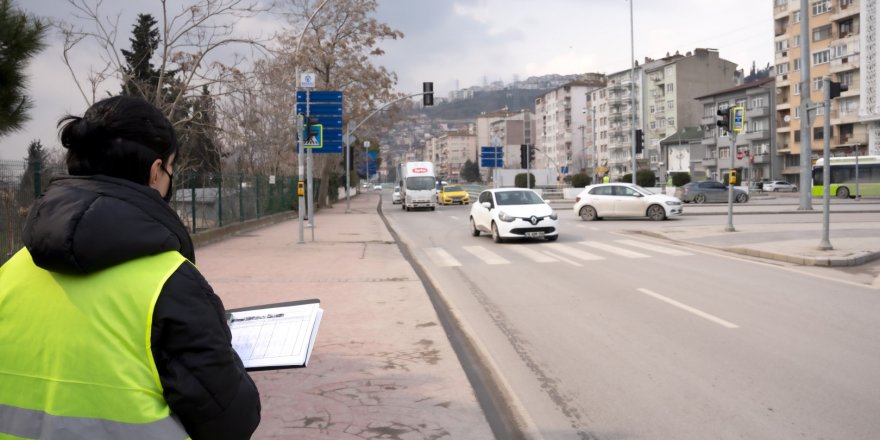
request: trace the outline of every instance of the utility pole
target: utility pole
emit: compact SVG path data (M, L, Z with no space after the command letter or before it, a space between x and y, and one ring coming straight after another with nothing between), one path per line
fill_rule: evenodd
M812 59L810 52L810 45L811 35L809 31L809 0L800 0L801 29L800 33L801 55L801 74L800 79L801 91L800 95L802 98L800 107L801 115L800 162L801 166L799 184L800 189L798 210L812 210L810 184L811 158L811 117L809 113L811 106L810 68Z
M630 0L630 19L631 41L631 73L631 83L630 87L631 97L631 138L632 144L631 149L632 161L631 159L632 172L631 179L634 186L637 182L636 177L636 119L635 94L635 68L634 45L633 14L633 4L634 0Z

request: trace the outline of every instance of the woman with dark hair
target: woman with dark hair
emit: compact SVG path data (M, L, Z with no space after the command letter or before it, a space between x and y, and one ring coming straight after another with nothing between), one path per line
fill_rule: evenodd
M172 194L173 165L179 145L172 126L160 111L140 98L116 96L93 104L82 117L68 116L59 121L61 143L67 150L68 176L55 179L31 209L24 228L24 247L0 269L0 437L117 439L138 438L249 439L260 421L259 392L233 349L222 302L196 268L192 240L174 210L167 203Z

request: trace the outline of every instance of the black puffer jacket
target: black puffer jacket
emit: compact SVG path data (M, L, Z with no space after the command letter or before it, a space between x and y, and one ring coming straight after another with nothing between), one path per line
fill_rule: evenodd
M156 303L152 326L152 350L167 402L194 439L248 439L259 424L261 410L258 391L233 349L222 302L192 263L183 263L166 283ZM90 176L56 178L31 210L24 229L24 243L38 266L53 272L86 274L143 256L175 250L194 263L193 243L176 213L162 199L155 189L113 177Z

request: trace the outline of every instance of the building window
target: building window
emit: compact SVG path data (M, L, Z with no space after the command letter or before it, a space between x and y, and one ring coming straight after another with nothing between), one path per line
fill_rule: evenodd
M751 102L751 107L752 109L765 107L765 96L757 96L759 97L754 97Z
M839 23L839 38L844 38L853 32L854 28L853 25L853 21L854 20L850 19Z
M800 71L801 69L801 60L800 58L793 60L793 70L796 71Z
M740 99L736 99L735 104L736 107L745 107L747 102L746 98L738 98Z
M656 129L656 123L655 121L651 121L649 125L651 130Z
M789 47L789 43L787 39L775 42L776 52L781 52L787 50Z
M753 119L752 122L752 131L757 131L766 130L769 128L769 124L768 119L764 118L760 118L762 119Z
M675 126L675 118L669 118L667 121L667 125L670 126Z
M831 52L832 58L840 58L848 55L847 45L845 44L835 46L831 47Z
M793 22L796 23L800 23L801 19L801 11L799 10L793 12Z
M813 139L823 139L824 135L824 127L815 127L813 130Z
M718 149L718 158L721 159L726 159L730 158L730 148L728 147L723 147Z
M800 95L801 89L801 83L799 82L794 84L794 95Z
M828 12L829 6L831 2L826 0L820 0L812 3L812 15L814 16L822 14Z
M798 34L799 35L794 35L792 38L793 42L792 47L799 47L800 45L800 35Z
M813 90L822 90L824 82L822 78L817 78L813 79Z
M832 25L829 24L824 26L818 27L813 30L812 37L812 41L819 41L830 38L832 35Z
M668 93L673 92L674 88L674 86L671 82L670 84L666 84L666 92Z
M673 100L668 100L667 103L666 107L667 111L673 111L675 107L674 102Z
M853 4L853 0L840 0L840 2L839 3L841 8L845 8Z
M655 114L655 107L656 106L653 105L649 106L649 113L653 114L654 112Z
M776 73L781 75L784 74L788 73L789 69L789 63L781 63L776 65Z
M800 106L796 107L795 108L795 116L794 114L795 119L800 119Z
M840 83L844 85L849 85L853 84L853 80L854 76L852 71L848 72L846 72L838 74L838 78Z
M711 117L716 115L716 113L715 106L711 104L705 104L704 107L703 117Z
M838 102L840 110L841 115L853 113L857 113L859 105L858 99L840 99Z
M828 63L830 59L830 50L823 50L825 51L818 52L813 54L813 64L816 65L821 64Z

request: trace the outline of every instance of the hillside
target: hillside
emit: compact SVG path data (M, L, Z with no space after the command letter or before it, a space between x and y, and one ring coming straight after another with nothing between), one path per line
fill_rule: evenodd
M432 119L455 120L474 119L482 113L496 111L506 107L511 111L518 111L524 108L534 113L536 98L544 94L545 90L511 89L507 90L485 91L474 92L473 98L457 100L452 102L445 102L436 106L416 110L416 112L424 114Z

